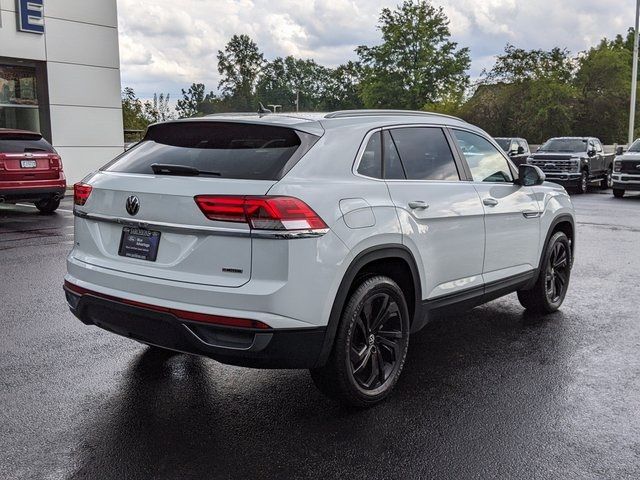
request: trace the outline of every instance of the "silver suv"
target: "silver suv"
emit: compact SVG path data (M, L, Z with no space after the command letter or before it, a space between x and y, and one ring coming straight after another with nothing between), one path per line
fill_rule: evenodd
M522 164L518 171L490 135L460 119L421 112L391 111L344 111L321 115L290 116L281 114L216 116L151 125L143 141L75 186L75 245L68 258L65 291L71 310L81 321L142 342L154 348L203 355L228 364L264 368L309 368L316 385L325 393L347 404L368 406L386 398L399 378L412 334L425 326L434 311L462 305L468 308L516 291L525 308L542 313L557 311L567 293L575 245L574 211L565 189L545 181L539 168Z

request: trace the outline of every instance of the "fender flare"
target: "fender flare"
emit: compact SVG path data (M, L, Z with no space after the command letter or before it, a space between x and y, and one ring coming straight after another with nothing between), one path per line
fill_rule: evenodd
M415 259L408 247L400 244L381 244L364 250L357 255L350 264L343 277L333 302L322 348L317 363L317 367L323 366L326 362L332 349L337 330L350 288L360 270L373 261L384 259L397 258L404 260L408 265L411 271L415 294L414 305L414 318L421 313L422 295L420 276Z
M541 249L537 272L530 284L525 289L531 288L535 285L542 270L542 264L546 248L554 230L559 223L567 222L571 224L573 233L573 237L571 240L571 262L572 266L575 256L576 235L575 220L573 216L565 213L557 216L551 223L546 234L544 242Z

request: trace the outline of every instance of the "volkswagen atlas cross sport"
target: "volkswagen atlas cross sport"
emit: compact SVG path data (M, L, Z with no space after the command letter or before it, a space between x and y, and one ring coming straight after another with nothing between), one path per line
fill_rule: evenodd
M521 165L518 171L487 133L457 118L419 112L387 111L346 111L300 117L281 114L220 116L166 122L149 126L143 141L75 186L75 245L69 256L64 288L70 309L81 321L147 344L153 348L203 355L227 364L263 368L308 368L316 385L326 394L350 405L367 406L384 399L396 384L406 358L410 335L422 328L435 311L460 306L471 307L516 291L523 307L544 314L560 308L568 288L575 247L574 209L564 188L544 181L544 174L535 166Z

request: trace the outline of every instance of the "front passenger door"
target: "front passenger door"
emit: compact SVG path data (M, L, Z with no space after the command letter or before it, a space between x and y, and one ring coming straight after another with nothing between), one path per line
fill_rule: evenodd
M488 284L534 270L538 265L540 246L540 208L532 187L524 187L514 184L514 174L505 156L489 140L478 134L455 128L452 132L461 154L465 159L470 171L474 185L482 201L485 214L486 243L483 271L484 281Z

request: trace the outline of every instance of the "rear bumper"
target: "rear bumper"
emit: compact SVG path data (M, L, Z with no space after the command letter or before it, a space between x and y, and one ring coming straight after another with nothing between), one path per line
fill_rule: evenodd
M4 198L5 201L13 202L24 201L31 201L55 197L63 198L66 191L66 181L63 176L63 179L28 182L0 182L0 198Z
M78 293L65 286L65 293L70 309L75 316L87 325L94 325L114 333L145 343L183 352L205 356L226 364L257 368L311 368L317 365L325 335L325 328L273 329L241 328L213 325L208 323L184 320L171 313L134 305L94 292Z

